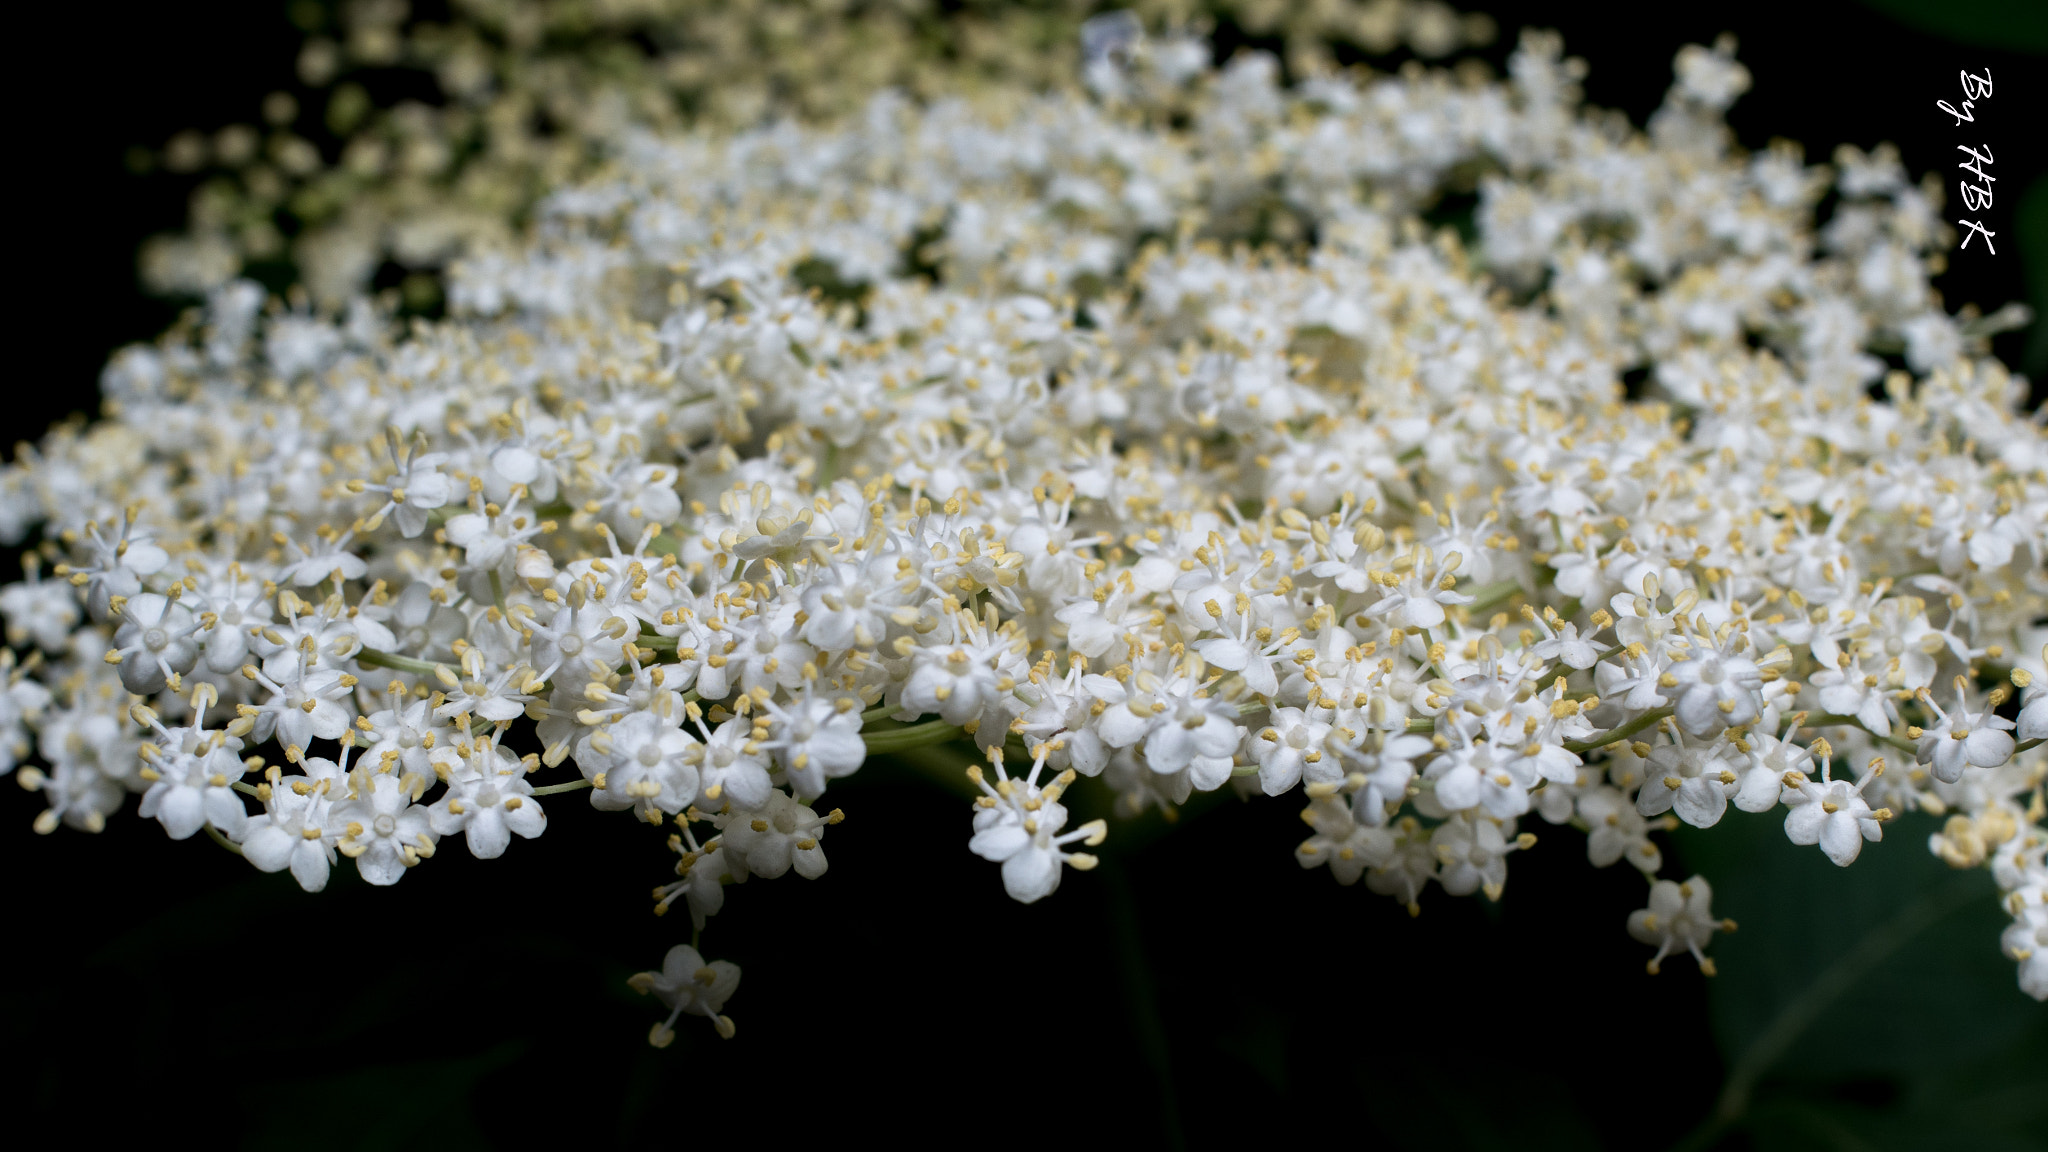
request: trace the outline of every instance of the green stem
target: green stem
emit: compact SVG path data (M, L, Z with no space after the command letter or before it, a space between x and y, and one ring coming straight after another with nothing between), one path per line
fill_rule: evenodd
M888 754L887 761L908 768L949 792L967 800L982 795L966 774L966 769L986 762L957 746L937 744L900 749Z
M237 856L244 856L243 848L229 840L209 822L204 825L205 831L213 841Z
M1653 710L1592 740L1567 742L1563 747L1574 754L1593 750L1626 738L1672 715L1674 709L1669 706Z
M962 736L965 732L959 726L948 724L939 719L903 728L862 735L869 755L894 753L909 749L944 743Z
M1472 603L1464 606L1467 612L1475 615L1489 610L1506 602L1522 592L1521 584L1511 579L1497 582L1474 589L1471 593L1475 598Z
M1917 753L1917 745L1896 737L1881 735L1871 730L1854 716L1831 714L1810 715L1802 727L1848 726L1861 729L1880 741L1905 751Z
M399 655L365 647L358 650L354 658L364 666L380 667L420 675L433 675L441 665L435 662Z
M829 489L838 477L839 463L839 447L827 438L821 464L813 481L814 488L821 491Z
M1106 861L1099 870L1104 886L1108 913L1114 935L1121 986L1140 1051L1152 1075L1157 1096L1159 1133L1168 1149L1186 1148L1172 1066L1171 1048L1142 942L1139 905L1118 861Z
M579 790L587 789L593 786L590 781L579 780L565 783L540 787L534 789L531 794L536 797L556 795Z

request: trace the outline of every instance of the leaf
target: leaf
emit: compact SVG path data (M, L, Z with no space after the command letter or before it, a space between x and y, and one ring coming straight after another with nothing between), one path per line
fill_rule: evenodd
M1816 851L1788 843L1777 818L1731 818L1709 833L1687 829L1674 836L1683 861L1715 884L1717 914L1740 921L1740 931L1717 939L1714 950L1721 974L1710 988L1713 1031L1731 1070L1720 1106L1725 1126L1749 1129L1761 1147L1936 1147L1941 1133L1970 1133L1966 1147L2040 1147L2032 1132L2048 1122L2047 1106L2028 1096L2000 1095L2002 1083L2048 1083L2048 1013L2018 990L2011 963L1997 951L1998 934L2006 922L1988 873L1951 871L1924 849L1932 819L1913 815L1898 821L1849 868L1837 868ZM1716 1128L1698 1146L1711 1146Z
M1891 17L1901 24L1960 43L2012 52L2048 53L2048 9L2033 0L1862 0L1867 5Z

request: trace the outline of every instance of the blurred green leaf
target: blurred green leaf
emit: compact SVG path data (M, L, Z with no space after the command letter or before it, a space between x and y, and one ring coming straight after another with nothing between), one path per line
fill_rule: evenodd
M1867 5L1882 12L1905 25L1961 43L2007 51L2048 54L2048 7L2037 0L1862 0Z
M2030 184L2015 215L2014 227L2026 274L2027 291L2034 311L2034 321L2020 367L2032 377L2048 376L2048 177L2041 177Z
M285 1091L249 1093L246 1099L253 1112L245 1120L243 1147L254 1149L427 1149L444 1150L492 1147L469 1107L464 1106L483 1076L515 1060L524 1046L513 1042L470 1057L396 1063L320 1076L294 1077ZM517 1100L474 1102L517 1108Z
M1683 860L1714 883L1716 912L1742 924L1713 947L1722 974L1712 984L1713 1029L1731 1069L1718 1124L1702 1129L1693 1147L1710 1147L1736 1129L1751 1135L1757 1148L2040 1149L2048 1123L2048 1011L2019 992L2011 963L1998 952L1997 937L2006 921L1987 873L1952 871L1925 850L1932 819L1911 815L1888 827L1885 842L1868 845L1851 868L1837 868L1815 848L1794 846L1783 836L1781 819L1732 814L1709 834L1684 829L1676 838Z

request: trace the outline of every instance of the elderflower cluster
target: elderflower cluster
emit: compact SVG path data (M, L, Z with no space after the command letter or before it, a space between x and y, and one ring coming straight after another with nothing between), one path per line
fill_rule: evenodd
M2048 999L2047 659L2048 439L1975 319L1943 312L1926 279L1946 237L1934 197L1883 151L1808 167L1794 147L1739 154L1721 116L1749 82L1730 45L1686 48L1648 134L1583 109L1557 37L1526 35L1504 82L1419 68L1373 79L1326 70L1285 87L1272 57L1243 52L1218 71L1192 38L1146 38L1129 18L1091 25L1085 85L971 104L882 93L838 127L626 131L602 174L551 193L523 243L475 253L450 274L451 319L402 327L364 298L333 314L280 306L246 281L217 287L195 320L110 364L104 420L56 430L0 473L0 536L42 531L23 581L0 590L13 659L0 698L0 754L49 805L36 827L99 830L132 793L173 838L207 835L315 891L346 858L373 884L394 884L457 838L476 857L526 850L565 801L671 829L676 872L654 895L703 927L744 880L823 875L832 782L891 752L949 753L980 793L960 831L1016 901L1046 898L1112 829L1069 820L1068 792L1095 787L1123 819L1216 790L1306 798L1299 862L1417 910L1432 890L1497 899L1539 824L1583 830L1590 864L1636 868L1652 883L1626 930L1665 956L1703 951L1718 930L1708 879L1661 879L1660 831L1764 817L1843 867L1911 812L1943 817L1932 851L1996 877L2014 921L2003 940L2028 994ZM739 974L691 945L634 983L680 1014L722 1016ZM1460 186L1477 190L1476 241L1423 228L1418 214Z
M515 216L614 152L622 133L634 127L745 126L784 112L817 121L839 118L885 88L1003 100L1019 86L1045 87L1076 74L1091 43L1118 41L1129 17L1098 24L1089 44L1078 31L1100 0L453 0L446 12L415 14L407 0L351 0L339 5L300 4L292 12L309 34L296 60L298 91L273 91L262 103L262 124L234 123L207 134L191 129L133 158L137 166L199 175L186 228L154 238L141 255L143 279L161 294L201 294L234 278L242 268L294 270L300 286L324 307L341 308L382 270L403 272L402 295L416 307L437 301L446 265L477 246L509 242ZM1135 13L1154 25L1228 20L1249 34L1279 39L1292 67L1326 66L1338 47L1380 55L1403 45L1427 60L1493 40L1494 22L1434 0L1136 0ZM394 90L409 96L381 107L374 93Z

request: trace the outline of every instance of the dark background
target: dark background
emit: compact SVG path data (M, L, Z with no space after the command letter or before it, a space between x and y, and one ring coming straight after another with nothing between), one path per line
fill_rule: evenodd
M850 817L826 837L830 873L738 887L706 932L705 953L745 967L731 1043L690 1017L666 1052L643 1043L658 1010L623 984L687 934L686 916L650 917L646 892L669 873L661 835L558 796L546 838L478 863L455 844L393 890L372 892L346 868L316 897L198 840L174 845L129 809L101 835L30 833L36 797L0 789L0 847L11 879L0 1013L19 1066L0 1093L17 1122L103 1132L127 1124L236 1147L511 1146L558 1134L589 1145L730 1137L805 1143L879 1134L926 1140L1205 1147L1330 1132L1371 1148L1667 1148L1692 1136L1694 1148L2048 1148L2048 1010L2017 992L1988 875L1950 873L1924 850L1933 820L1907 817L1849 871L1785 842L1775 817L1733 813L1711 833L1672 836L1664 876L1706 872L1741 931L1714 944L1722 975L1708 982L1683 958L1652 979L1622 925L1645 891L1630 868L1590 869L1579 833L1530 822L1542 842L1516 857L1501 904L1428 893L1417 921L1388 900L1296 868L1297 799L1189 810L1178 828L1117 825L1095 874L1070 873L1057 896L1025 908L1003 896L996 868L967 854L968 807L903 764L875 763L829 795ZM186 128L254 121L264 92L292 89L297 33L278 2L43 7L15 14L17 139L18 348L2 440L33 438L54 418L95 409L94 379L111 350L163 328L177 309L135 288L136 244L182 221L191 179L130 173L126 155ZM1998 254L1956 252L1939 286L1952 306L2044 298L2042 17L2021 5L1739 1L1658 13L1532 2L1496 5L1498 67L1524 24L1558 28L1591 65L1588 98L1642 121L1663 95L1676 48L1733 30L1756 83L1730 117L1745 147L1788 136L1825 161L1837 143L1898 142L1910 173L1949 168L1956 131L1932 103L1956 97L1958 70L1992 68L1997 94L1978 108L1980 134L1996 149ZM1755 1094L1726 1127L1705 1127L1732 1067L1756 1076ZM2039 326L2001 338L1996 351L2014 366L2048 357Z

